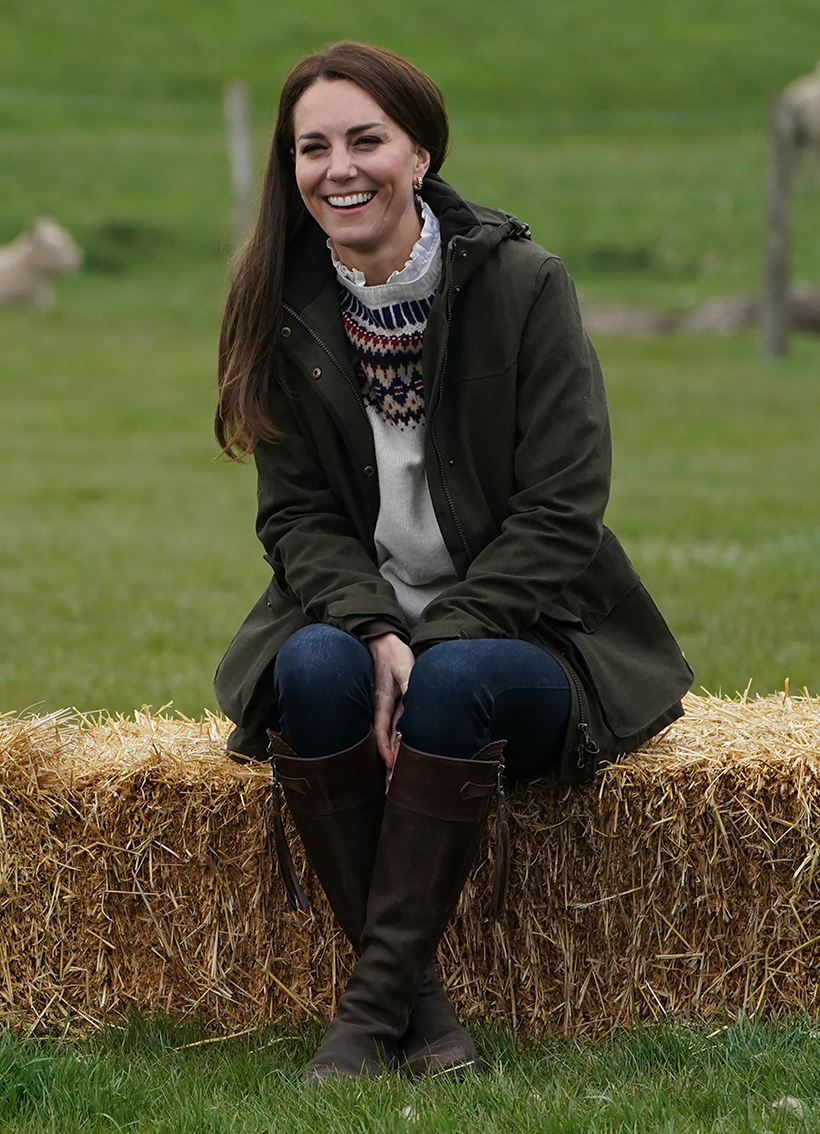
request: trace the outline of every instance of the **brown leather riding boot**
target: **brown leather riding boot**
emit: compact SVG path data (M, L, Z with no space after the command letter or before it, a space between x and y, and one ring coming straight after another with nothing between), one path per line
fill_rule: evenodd
M323 758L299 758L278 734L271 734L269 752L303 846L338 921L358 954L385 805L385 768L372 732L351 748ZM458 1022L431 964L414 998L407 1031L389 1057L389 1063L416 1075L441 1068L434 1053L442 1055L448 1065L481 1065L471 1038ZM283 877L287 878L287 863L280 861ZM280 857L290 858L281 848ZM292 904L299 902L293 891Z
M306 1069L307 1081L317 1084L329 1078L351 1078L362 1074L376 1076L392 1066L410 1022L411 1007L465 882L477 850L491 800L499 791L504 741L496 741L471 759L464 760L423 753L401 744L386 801L360 944L361 953L321 1047ZM460 1063L453 1062L442 1037L429 1036L416 1057L417 1070L459 1071Z

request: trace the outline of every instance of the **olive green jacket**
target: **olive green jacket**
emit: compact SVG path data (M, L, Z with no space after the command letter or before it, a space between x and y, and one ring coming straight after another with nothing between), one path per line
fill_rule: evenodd
M325 235L307 219L289 249L285 310L276 381L271 382L270 406L282 439L257 445L258 533L274 575L236 635L217 671L214 688L221 707L238 726L229 742L231 749L258 757L264 752L263 707L253 693L286 638L309 622L329 623L364 639L389 630L399 634L417 653L448 638L523 638L547 649L563 666L574 690L573 709L558 773L566 781L589 779L599 765L633 749L681 714L680 700L693 675L615 536L602 523L610 485L610 434L599 362L583 330L573 286L561 261L532 242L526 227L508 214L468 204L441 178L427 176L423 194L441 222L444 272L423 341L427 476L435 513L460 580L428 605L410 631L390 584L378 572L373 536L380 502L372 433L351 361Z

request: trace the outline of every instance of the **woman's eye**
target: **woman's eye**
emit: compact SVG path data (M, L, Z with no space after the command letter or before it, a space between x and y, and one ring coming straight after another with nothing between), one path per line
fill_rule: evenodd
M374 136L361 136L356 141L356 145L361 146L369 146L381 144L382 139Z
M300 148L300 154L305 155L316 153L321 151L324 147L319 143L307 143Z

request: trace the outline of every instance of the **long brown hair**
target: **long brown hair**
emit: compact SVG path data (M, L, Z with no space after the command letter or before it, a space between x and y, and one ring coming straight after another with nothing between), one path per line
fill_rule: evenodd
M215 423L215 435L224 453L238 459L252 451L258 441L274 439L279 435L268 408L266 392L269 380L274 379L275 350L282 324L281 308L287 243L308 215L296 185L292 154L294 143L293 119L295 107L304 92L319 79L352 81L366 92L418 144L430 152L430 173L439 171L446 155L449 133L448 122L441 92L432 80L407 60L387 50L356 42L341 42L304 59L294 67L283 84L255 229L240 259L228 297L221 327L218 364L219 392Z

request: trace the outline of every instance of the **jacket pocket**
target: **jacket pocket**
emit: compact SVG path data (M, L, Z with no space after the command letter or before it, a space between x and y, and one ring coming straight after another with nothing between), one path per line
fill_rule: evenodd
M552 621L573 626L587 634L595 634L601 623L621 600L640 584L640 578L614 534L606 529L597 553L586 569L567 585L555 601L546 605L542 614Z
M600 548L589 567L566 587L555 603L545 609L541 628L555 637L590 698L598 707L606 727L618 740L652 734L652 724L665 716L672 720L679 712L668 713L691 685L692 674L665 622L615 536L607 528Z
M294 606L300 607L301 605L297 597L291 592L289 587L282 587L275 575L271 580L265 593L265 603L272 616L276 617L286 612Z
M515 371L517 343L497 341L500 336L479 334L465 342L451 344L447 370L448 375L453 383L458 383L505 375Z
M237 724L244 724L252 712L252 702L262 676L287 638L307 624L309 620L304 614L299 603L285 594L273 579L267 589L260 597L239 628L217 668L214 680L214 688L217 701L228 717Z
M639 583L616 603L594 633L584 633L567 626L565 633L570 661L591 686L611 731L619 738L633 737L642 733L669 710L690 687L693 675L663 617L644 587Z

